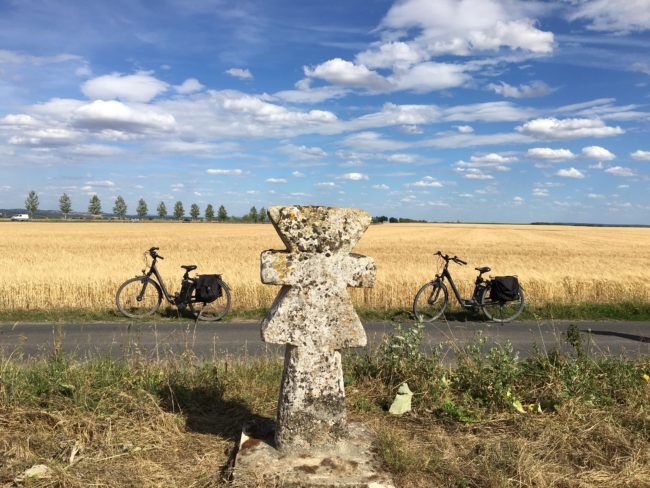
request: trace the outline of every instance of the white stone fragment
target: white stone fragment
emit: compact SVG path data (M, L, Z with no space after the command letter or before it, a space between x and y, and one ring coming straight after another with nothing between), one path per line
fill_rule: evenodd
M51 477L53 473L52 469L46 465L42 464L37 464L26 470L15 478L14 483L20 484L29 481L35 481L39 479L43 479Z
M412 406L411 406L413 394L409 388L407 382L401 384L394 400L390 407L389 412L394 415L401 415L407 412L411 411Z

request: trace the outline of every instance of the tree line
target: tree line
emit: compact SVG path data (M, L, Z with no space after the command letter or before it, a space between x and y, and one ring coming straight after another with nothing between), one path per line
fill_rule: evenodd
M263 206L259 211L254 205L248 213L239 219L229 216L225 207L221 204L216 212L212 204L208 204L204 210L204 219L208 221L215 221L224 222L230 220L240 220L246 222L266 222L267 212ZM125 219L129 208L122 196L117 196L111 213L119 219ZM38 195L32 189L25 200L25 207L31 218L38 209L39 205ZM59 209L66 220L72 211L72 199L64 192L59 199ZM90 199L87 212L94 216L102 215L102 205L99 197L95 194ZM185 219L185 207L181 201L177 201L174 205L172 214L175 219L180 220ZM136 210L137 216L142 219L148 215L149 209L145 200L140 197ZM169 213L165 201L161 201L156 208L157 216L162 219L168 219ZM192 203L190 207L189 214L192 220L198 220L201 215L201 210L198 204Z
M373 216L372 219L372 223L387 223L385 222L394 223L426 223L429 221L423 220L419 220L401 217L397 218L396 217L378 216Z

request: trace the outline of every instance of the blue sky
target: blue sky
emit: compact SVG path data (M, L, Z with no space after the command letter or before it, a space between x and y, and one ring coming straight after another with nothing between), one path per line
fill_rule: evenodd
M364 0L334 1L116 0L106 1L0 0L0 207L21 207L30 189L38 191L42 208L56 209L62 192L70 194L74 210L84 211L95 192L108 212L121 194L132 212L142 196L152 212L159 202L224 206L238 216L255 207L293 203L362 207L374 215L400 216L430 220L519 222L542 221L650 224L650 0L559 0L552 2L518 2L506 0Z

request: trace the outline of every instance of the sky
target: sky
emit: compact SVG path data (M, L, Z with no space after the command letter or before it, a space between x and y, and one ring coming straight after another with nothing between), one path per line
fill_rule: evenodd
M372 214L439 221L504 222L576 222L650 225L650 0L561 0L537 2L504 0L349 0L343 1L287 0L0 0L0 208L21 208L30 189L38 193L41 209L57 209L61 193L71 196L73 210L84 211L95 193L108 213L120 194L134 214L138 200L144 197L152 214L161 200L171 209L175 203L224 206L232 216L246 214L251 207L292 204L362 207Z

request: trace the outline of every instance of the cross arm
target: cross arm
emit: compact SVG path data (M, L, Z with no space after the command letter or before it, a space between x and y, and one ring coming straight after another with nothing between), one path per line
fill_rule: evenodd
M349 278L347 282L347 287L358 287L369 288L374 287L376 275L376 265L374 259L370 257L354 253L350 253L347 260L349 274Z

